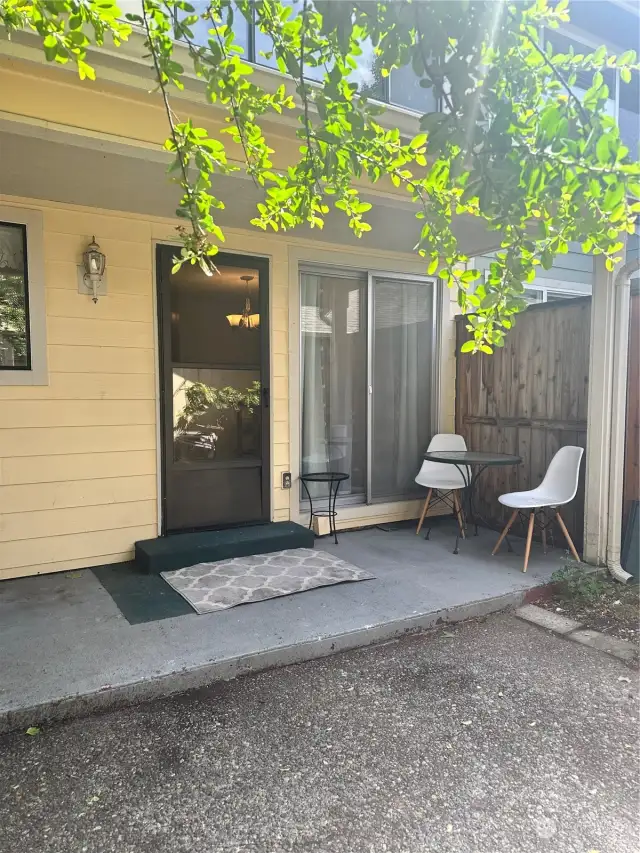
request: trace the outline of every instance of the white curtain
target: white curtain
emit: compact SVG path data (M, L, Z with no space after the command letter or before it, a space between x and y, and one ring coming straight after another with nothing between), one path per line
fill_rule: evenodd
M364 304L364 284L363 280L301 273L301 309L302 433L301 473L336 471L347 473L350 478L340 487L340 495L364 493L366 440L365 410L366 366L366 331L363 320Z
M408 496L416 489L414 479L431 436L432 309L432 286L397 280L374 280L373 385L372 466L371 476L372 498L378 499Z

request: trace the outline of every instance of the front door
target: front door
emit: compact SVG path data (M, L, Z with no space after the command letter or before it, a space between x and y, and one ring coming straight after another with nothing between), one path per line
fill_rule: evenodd
M157 253L163 449L163 532L168 533L267 521L269 517L268 261L264 258L227 254L216 255L217 274L208 277L199 267L186 264L173 274L174 246L158 246Z

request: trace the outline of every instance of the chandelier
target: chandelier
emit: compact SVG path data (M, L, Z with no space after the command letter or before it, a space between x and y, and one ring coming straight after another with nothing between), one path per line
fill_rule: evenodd
M259 313L251 313L251 306L249 294L249 283L254 280L254 276L248 275L244 275L239 278L246 283L246 288L245 305L242 314L232 314L226 315L227 320L232 327L240 328L255 329L259 327L260 323L260 317Z

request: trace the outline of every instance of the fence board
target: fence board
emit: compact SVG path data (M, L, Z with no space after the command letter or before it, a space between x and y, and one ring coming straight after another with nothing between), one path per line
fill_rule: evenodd
M511 468L490 469L483 474L478 491L478 509L488 523L499 529L506 521L506 511L497 499L504 492L533 488L539 484L553 455L562 446L576 444L584 447L586 442L590 320L591 299L587 297L546 303L528 308L509 332L504 347L496 349L493 355L473 355L459 353L462 343L468 339L464 317L457 318L456 431L464 436L470 449L516 453L524 459L522 465ZM576 544L582 545L584 500L584 466L583 462L578 493L575 500L565 508L563 515Z
M625 467L623 501L624 499L623 520L623 532L625 527L632 501L640 499L640 292L634 290L631 299L630 328L628 372Z

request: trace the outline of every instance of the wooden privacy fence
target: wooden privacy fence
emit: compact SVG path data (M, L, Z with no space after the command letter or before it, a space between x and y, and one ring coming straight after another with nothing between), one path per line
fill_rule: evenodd
M640 500L640 282L632 289L630 319L630 328L628 374L627 417L626 422L626 445L625 462L623 532L633 501Z
M486 521L497 529L505 523L507 511L498 501L499 495L509 491L524 490L538 486L554 453L565 444L585 447L586 438L591 297L543 303L530 307L518 317L513 328L508 332L504 348L496 348L493 355L460 353L460 345L469 338L464 317L457 317L456 431L464 436L469 449L494 451L520 455L523 461L520 466L486 469L477 487L477 508ZM583 457L578 493L574 501L563 510L563 517L578 549L583 545L584 461ZM555 542L561 544L563 538L556 533Z

